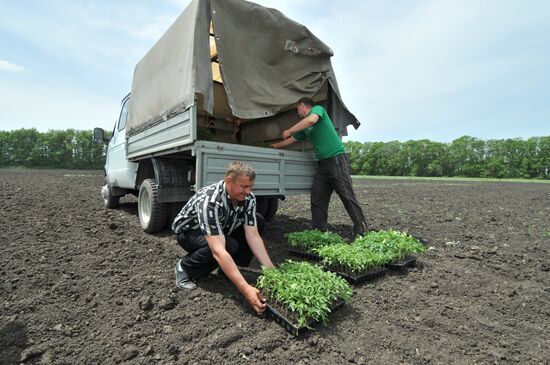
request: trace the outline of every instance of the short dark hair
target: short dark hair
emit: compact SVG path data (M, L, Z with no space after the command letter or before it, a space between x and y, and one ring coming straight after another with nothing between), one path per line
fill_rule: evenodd
M314 103L312 99L308 97L303 97L299 99L296 104L298 104L297 105L302 103L303 104L306 106L311 107L315 104Z

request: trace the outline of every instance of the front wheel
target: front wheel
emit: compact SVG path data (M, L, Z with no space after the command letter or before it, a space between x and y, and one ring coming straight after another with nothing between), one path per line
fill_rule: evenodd
M154 179L146 179L141 184L138 196L138 213L141 226L146 233L155 233L163 230L166 224L168 214L167 209L167 204L161 203L158 202L158 185Z
M104 203L104 206L109 209L111 209L118 208L120 204L120 196L113 196L111 186L107 178L105 178L104 183L104 185L101 192Z

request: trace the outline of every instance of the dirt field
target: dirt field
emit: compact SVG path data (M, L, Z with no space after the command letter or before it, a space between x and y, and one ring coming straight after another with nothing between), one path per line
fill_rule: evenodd
M548 364L550 349L550 185L544 184L356 180L356 190L372 229L393 228L406 231L426 241L430 249L420 257L420 265L405 275L392 275L355 287L351 301L332 315L329 327L319 326L295 339L274 321L256 316L230 283L213 275L199 284L199 290L185 292L175 289L173 269L176 260L184 254L169 231L155 235L144 234L139 225L135 199L125 198L121 210L104 210L99 193L103 178L100 172L0 170L0 250L0 364L55 364L257 364L451 364ZM287 259L284 233L309 227L309 197L299 195L281 203L279 213L269 225L265 240L275 263ZM329 219L333 229L349 238L351 226L339 200L334 197Z

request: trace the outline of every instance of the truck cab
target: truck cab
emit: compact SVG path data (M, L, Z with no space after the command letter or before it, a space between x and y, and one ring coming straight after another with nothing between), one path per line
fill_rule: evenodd
M105 172L105 184L102 190L102 194L106 208L113 208L118 207L119 198L127 193L127 187L134 186L136 172L139 164L126 160L126 124L128 115L129 99L129 94L122 101L119 117L115 125L107 147L106 162L104 170ZM101 141L103 136L99 136Z

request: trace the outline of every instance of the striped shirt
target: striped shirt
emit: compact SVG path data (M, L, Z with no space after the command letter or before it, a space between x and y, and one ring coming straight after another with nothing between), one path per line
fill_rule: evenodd
M244 201L234 205L231 200L227 191L225 182L222 180L217 183L201 188L185 205L175 219L172 225L172 230L177 234L191 230L200 229L206 235L211 236L227 234L231 234L234 230L243 224L250 226L257 226L256 215L256 201L255 196L251 193L247 196Z

